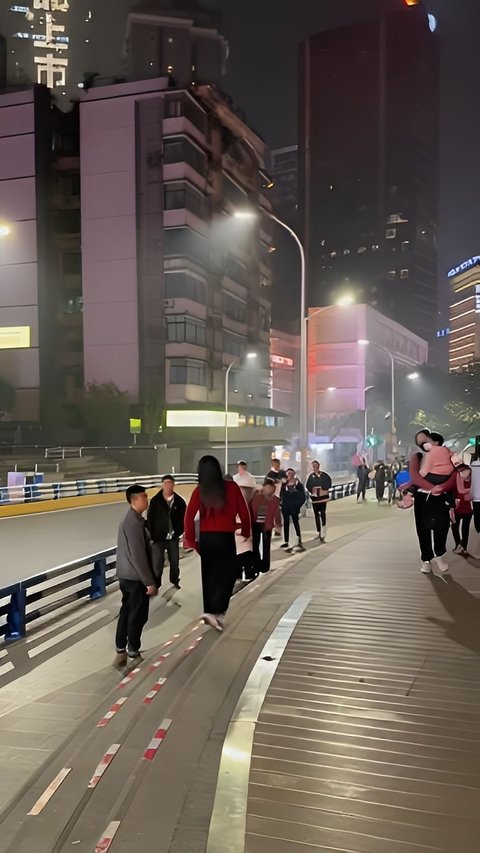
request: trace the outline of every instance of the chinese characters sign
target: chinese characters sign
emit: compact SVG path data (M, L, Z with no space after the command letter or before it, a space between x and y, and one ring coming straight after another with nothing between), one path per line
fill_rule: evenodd
M68 58L69 40L65 33L64 15L68 12L70 5L68 0L33 0L33 10L40 10L45 13L41 18L42 25L46 30L34 40L34 47L43 52L33 58L37 68L37 82L51 88L66 85L66 74L69 62Z

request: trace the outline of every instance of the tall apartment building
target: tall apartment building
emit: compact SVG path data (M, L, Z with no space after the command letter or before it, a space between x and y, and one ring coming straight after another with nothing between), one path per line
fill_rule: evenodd
M17 421L38 422L50 407L52 396L65 400L83 385L81 302L80 218L78 135L78 110L66 115L52 107L48 90L44 86L0 96L0 218L4 236L0 238L0 376L16 388L16 407L10 414Z
M467 370L480 361L480 256L476 256L465 261L449 272L449 279L452 289L452 298L450 310L450 324L448 332L449 354L449 369L451 373L462 372Z
M356 299L380 310L430 342L435 336L437 309L437 252L436 248L438 141L438 48L433 21L422 4L407 6L403 0L397 0L392 12L385 10L375 19L320 33L309 38L301 47L300 70L299 185L309 269L310 304L331 305L340 289L354 291Z

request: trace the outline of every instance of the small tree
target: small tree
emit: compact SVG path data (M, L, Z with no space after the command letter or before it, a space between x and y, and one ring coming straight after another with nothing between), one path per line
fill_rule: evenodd
M87 432L89 440L105 443L114 438L124 437L128 430L129 408L129 402L126 392L122 392L114 383L99 384L91 383L86 386L83 397L78 404L78 409L82 420Z
M163 426L165 403L163 390L159 389L150 391L144 404L142 411L142 432L148 436L149 442L153 444L156 438L162 430Z

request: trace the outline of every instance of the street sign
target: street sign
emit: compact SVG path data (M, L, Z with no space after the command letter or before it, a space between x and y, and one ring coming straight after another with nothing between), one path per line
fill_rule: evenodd
M130 434L135 435L140 435L142 431L142 420L137 418L130 418Z
M378 446L383 443L383 440L378 436L374 434L371 434L367 436L365 443L366 447L370 448L374 448Z

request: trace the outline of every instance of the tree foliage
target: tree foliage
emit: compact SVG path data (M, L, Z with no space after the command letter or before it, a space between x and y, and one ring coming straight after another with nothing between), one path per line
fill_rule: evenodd
M87 432L88 440L104 442L124 436L128 434L128 429L130 409L127 394L119 390L114 383L101 384L91 383L86 386L82 398L78 401L77 406L83 424Z
M10 414L15 407L16 399L16 389L5 379L0 377L0 414Z

